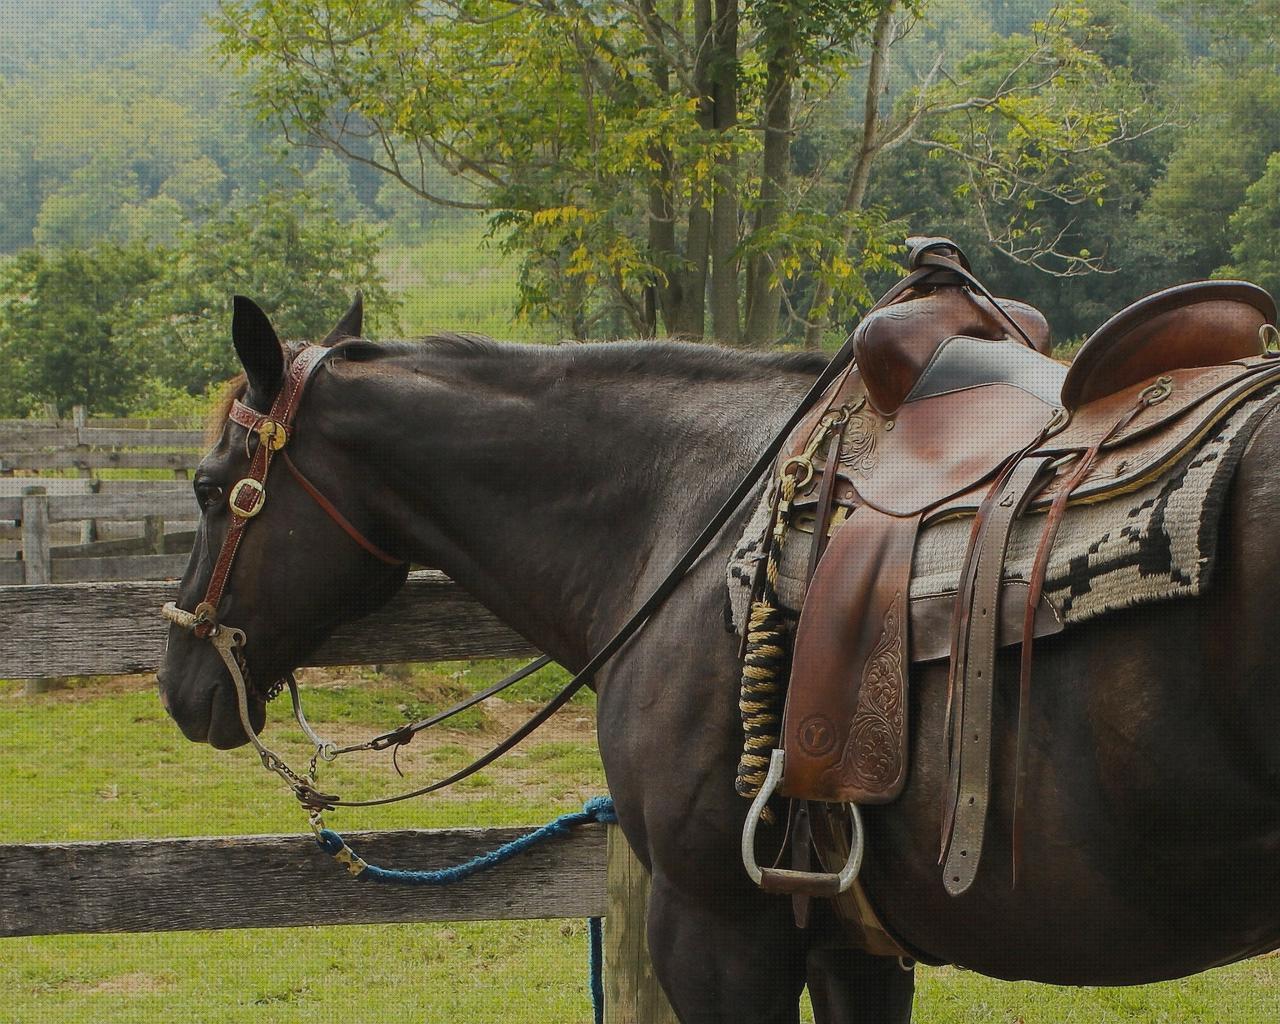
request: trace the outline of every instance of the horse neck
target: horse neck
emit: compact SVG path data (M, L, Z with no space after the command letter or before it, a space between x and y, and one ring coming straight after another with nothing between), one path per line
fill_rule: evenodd
M379 439L364 461L374 477L380 517L401 556L441 569L512 627L567 666L581 665L665 573L672 548L691 542L813 379L811 373L789 371L749 356L715 355L718 370L689 379L662 357L661 346L630 345L537 349L503 347L483 353L446 350L337 369L352 384L344 405L356 413L347 437Z

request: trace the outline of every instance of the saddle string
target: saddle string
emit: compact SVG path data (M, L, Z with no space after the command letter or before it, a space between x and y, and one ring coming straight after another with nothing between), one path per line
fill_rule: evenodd
M1135 401L1090 448L1081 455L1078 465L1061 486L1048 511L1028 580L1028 592L1024 613L1019 672L1019 700L1016 732L1015 777L1013 808L1011 855L1013 884L1016 888L1021 860L1027 767L1027 746L1030 723L1030 700L1035 616L1046 580L1049 559L1071 495L1086 479L1095 466L1103 448L1109 441L1128 427L1143 411L1162 399L1167 394L1163 380L1144 389Z
M938 271L945 271L959 275L968 287L976 290L989 302L993 309L997 313L1011 326L1027 347L1035 349L1034 343L1020 324L1006 311L1004 307L982 282L957 260L940 252L925 249L916 256L917 262L923 267L932 268ZM937 243L939 249L947 247Z

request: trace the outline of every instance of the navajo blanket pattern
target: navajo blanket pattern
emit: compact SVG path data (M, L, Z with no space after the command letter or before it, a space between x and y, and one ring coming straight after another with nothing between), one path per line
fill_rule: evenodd
M1047 571L1044 592L1057 607L1065 625L1077 624L1111 611L1155 601L1200 594L1210 583L1217 552L1221 516L1233 474L1256 426L1278 398L1271 390L1244 403L1216 426L1196 448L1157 479L1135 491L1100 502L1069 507L1057 538ZM966 517L938 522L921 531L914 558L911 596L918 599L956 592L973 519ZM727 578L733 628L741 633L758 564L764 556L773 484L763 492L728 565ZM800 609L804 594L803 579L811 538L807 533L791 533L780 564L779 598L791 610ZM1043 525L1043 515L1032 514L1014 526L1004 567L1006 579L1028 579Z

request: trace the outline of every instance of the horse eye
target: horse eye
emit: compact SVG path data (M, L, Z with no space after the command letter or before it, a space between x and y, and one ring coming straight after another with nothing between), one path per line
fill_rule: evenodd
M202 511L208 511L220 502L223 496L223 488L208 481L195 481L194 488L198 503Z

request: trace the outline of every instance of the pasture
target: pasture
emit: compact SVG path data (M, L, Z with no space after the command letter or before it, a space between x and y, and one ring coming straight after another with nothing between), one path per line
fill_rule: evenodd
M2 942L0 981L7 998L3 1019L26 1024L123 1024L141 1021L297 1024L322 1018L414 1022L589 1021L585 923L576 921L370 926L12 939ZM16 681L0 686L0 775L12 781L13 795L0 806L0 834L9 842L300 831L302 820L295 806L245 751L222 753L185 742L161 709L150 678L76 679L70 686L30 699ZM940 1024L1107 1024L1126 1020L1146 1024L1268 1024L1280 1016L1280 958L1272 956L1170 984L1133 989L1072 990L996 982L951 969L921 971L918 1004L923 1019ZM333 816L335 826L345 829L541 823L605 790L588 702L575 702L525 748L442 798ZM302 677L312 718L340 737L353 736L441 705L459 692L492 679L507 662L484 662L373 669L306 670ZM527 708L495 699L449 733L406 748L400 761L409 775L432 774L459 766ZM390 791L398 781L386 765L347 764L331 777L342 786ZM271 736L288 734L282 705L275 705ZM281 752L298 757L304 751L295 734Z

